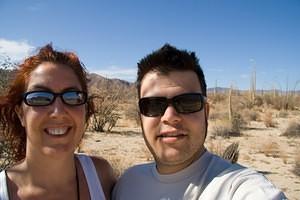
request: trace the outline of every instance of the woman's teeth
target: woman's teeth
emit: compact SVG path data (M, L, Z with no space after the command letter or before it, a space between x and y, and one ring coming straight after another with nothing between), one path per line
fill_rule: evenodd
M68 128L66 127L64 128L48 128L47 131L50 135L61 135L65 134L68 130Z

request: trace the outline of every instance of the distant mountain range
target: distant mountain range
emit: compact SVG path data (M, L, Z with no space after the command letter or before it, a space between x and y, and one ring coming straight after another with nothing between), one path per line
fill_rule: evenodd
M130 91L134 90L135 84L123 80L117 79L112 79L106 78L100 75L95 73L92 73L88 75L89 82L88 87L93 90L95 88L99 90L103 89L107 91L121 91L125 94L130 92L128 91Z
M88 85L90 88L105 89L109 91L112 91L116 89L125 93L128 91L131 91L135 89L135 83L132 83L124 80L118 79L112 79L106 78L98 74L94 73L87 74L90 81ZM1 82L5 82L7 81L6 74L9 73L9 74L13 71L0 68L0 84L3 85L4 83L1 84ZM218 87L214 88L208 88L207 91L208 93L216 91L219 93L224 93L228 92L230 88L222 87ZM269 92L273 92L273 90L256 90L257 93ZM285 94L285 91L277 90L276 91L276 92ZM295 93L300 94L300 90L296 90L298 91L291 91L293 92L297 92ZM248 91L246 90L238 90L241 91Z
M88 75L88 77L90 80L89 87L101 89L100 88L111 90L118 89L118 88L124 91L129 90L135 89L135 83L131 83L127 81L119 79L112 79L106 78L100 75L95 73L92 73ZM208 88L207 91L209 93L216 91L219 93L225 93L229 92L230 88L222 87L218 87L214 88ZM265 92L273 92L273 90L257 90L255 91L259 94ZM276 92L281 93L285 93L285 91L276 90ZM298 94L300 94L300 90L296 90L298 91L294 91ZM248 91L249 90L238 90L242 92Z

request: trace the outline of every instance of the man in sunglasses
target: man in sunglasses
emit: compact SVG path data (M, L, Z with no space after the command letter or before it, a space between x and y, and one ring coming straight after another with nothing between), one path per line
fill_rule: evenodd
M207 133L209 106L206 99L206 84L203 72L194 53L183 50L179 50L167 44L148 55L138 63L137 84L141 122L146 145L154 156L155 162L132 167L125 172L118 182L114 190L113 199L132 200L179 200L184 199L188 200L195 199L286 199L283 193L274 187L263 175L239 165L231 163L207 151L204 144Z

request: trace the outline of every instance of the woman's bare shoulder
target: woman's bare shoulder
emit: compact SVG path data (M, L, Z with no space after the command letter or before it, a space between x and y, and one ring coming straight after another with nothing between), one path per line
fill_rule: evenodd
M113 169L110 163L105 159L101 157L97 156L90 156L95 166L98 176L101 181L101 184L103 188L103 190L107 198L110 197L113 187L114 186L116 181L116 177Z

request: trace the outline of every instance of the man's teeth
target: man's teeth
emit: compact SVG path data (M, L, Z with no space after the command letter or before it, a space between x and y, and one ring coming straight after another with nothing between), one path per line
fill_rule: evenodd
M69 128L51 128L47 129L47 132L51 135L62 135L66 133L68 129Z

